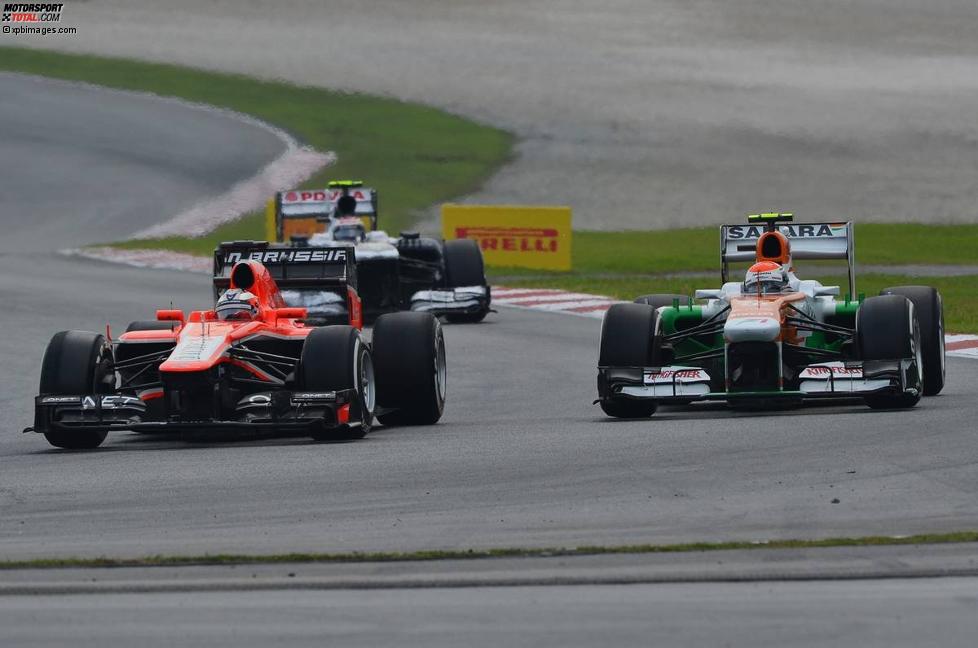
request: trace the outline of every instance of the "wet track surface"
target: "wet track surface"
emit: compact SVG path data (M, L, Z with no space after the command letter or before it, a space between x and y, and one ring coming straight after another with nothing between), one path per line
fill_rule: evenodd
M64 596L12 599L0 612L0 634L21 645L99 646L137 643L145 647L172 646L176 638L194 637L194 645L234 645L246 648L272 645L320 645L331 641L351 646L399 645L534 646L661 645L777 647L851 645L883 648L929 646L937 636L942 647L973 647L976 627L973 616L978 579L951 579L794 583L716 583L634 586L453 588L364 591L297 591L130 595Z
M786 538L876 534L893 535L970 528L978 517L978 470L969 386L978 376L978 363L952 359L947 393L909 412L872 412L860 404L814 407L786 413L733 413L719 406L664 411L647 421L608 420L590 402L593 397L593 356L600 322L579 318L504 310L482 326L446 326L450 374L450 404L442 423L428 428L378 429L363 442L322 446L301 438L207 443L117 433L96 453L70 453L49 449L41 436L15 434L29 419L29 393L19 405L20 419L5 421L9 432L0 448L5 466L0 479L5 511L0 550L6 556L243 552L393 550L513 546L566 546L700 540ZM141 300L142 271L115 282L115 293L133 297L107 306L117 322ZM187 286L173 301L183 306L200 277L167 277L169 285ZM44 342L31 354L23 353L26 374L33 374ZM72 271L83 277L108 271L104 266L79 264Z
M129 320L150 318L155 307L205 307L210 290L205 276L127 268L57 256L53 251L69 242L102 240L118 220L101 228L79 227L66 208L26 221L15 216L33 209L37 201L13 187L9 210L27 238L33 223L44 229L63 216L60 237L29 236L44 252L4 247L0 285L7 308L0 352L4 362L0 489L0 553L9 558L56 555L368 550L600 544L911 533L969 528L978 520L978 470L972 401L978 363L951 359L947 391L910 412L874 412L858 404L813 407L787 413L733 413L718 405L663 411L648 421L607 420L593 404L595 357L600 321L504 309L480 326L446 326L450 373L450 399L443 423L429 428L378 429L362 443L319 445L301 438L207 443L117 433L97 452L71 453L50 449L41 436L18 434L29 423L40 361L47 340L58 329L122 330ZM103 178L100 165L73 166L71 170L53 168L55 174L133 190L156 183L156 174ZM144 202L118 208L127 227L133 210L149 218ZM99 215L98 202L89 197L80 203ZM239 142L250 133L232 131Z
M76 453L53 450L40 436L19 434L29 422L44 344L59 329L121 330L129 320L149 318L155 307L204 308L211 292L205 276L125 268L58 256L60 247L120 237L182 206L146 196L162 181L154 160L135 165L130 157L144 146L166 160L166 169L199 164L195 172L166 178L184 205L221 189L278 153L266 133L236 124L223 129L192 111L154 116L151 100L134 98L129 108L112 103L137 125L123 132L114 120L93 124L68 158L52 155L64 133L45 145L22 142L16 160L0 157L4 226L17 234L0 242L0 294L4 334L0 338L0 556L9 559L49 556L135 556L153 553L187 553L378 550L601 544L915 533L973 528L978 518L978 441L975 434L974 395L978 363L951 358L947 391L909 412L874 412L853 403L766 414L733 413L715 406L665 411L646 421L611 421L592 405L599 321L504 309L480 326L446 326L449 364L449 405L441 425L420 428L378 429L362 442L324 446L300 438L206 443L124 434L111 436L99 451ZM539 623L572 622L574 604L599 609L583 600L594 595L633 621L662 594L629 589L633 607L613 605L621 591L560 592L579 601L542 612ZM21 87L25 101L58 95L52 106L94 101L91 90L3 77L4 89ZM191 143L162 150L170 136L160 133L157 146L141 143L150 126L200 130ZM943 600L925 622L939 628L946 615L961 620L961 599L930 593L920 580L921 598ZM457 601L516 617L504 592L474 592ZM59 612L78 619L78 605L121 609L129 604L72 600ZM835 598L824 592L813 597L831 617ZM770 605L792 606L792 598L768 589ZM404 609L393 593L377 609ZM418 603L442 606L434 590ZM973 595L973 583L964 579L954 586ZM703 590L713 602L730 593ZM225 144L241 148L213 159ZM475 632L480 619L459 617ZM10 106L0 101L0 125ZM106 145L110 137L122 137L118 147ZM156 609L183 605L171 599ZM18 141L1 125L0 136ZM529 588L520 597L541 598ZM45 176L61 182L39 186Z
M70 5L68 17L80 30L73 38L13 41L19 44L184 64L318 86L379 94L437 106L503 127L520 136L516 159L469 200L494 203L571 204L578 229L639 228L726 222L757 210L788 210L808 219L851 217L861 220L978 222L975 180L978 169L978 40L978 5L972 0L702 0L372 0L279 0L274 7L231 0L101 0Z

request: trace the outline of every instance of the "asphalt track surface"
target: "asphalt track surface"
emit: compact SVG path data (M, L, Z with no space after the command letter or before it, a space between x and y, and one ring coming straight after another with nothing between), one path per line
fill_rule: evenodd
M247 648L273 645L418 646L646 646L650 645L747 647L818 646L902 647L939 646L971 648L978 625L974 619L978 579L944 579L797 583L688 583L665 586L647 585L538 586L458 589L454 588L324 591L283 590L271 592L116 594L85 596L20 597L0 601L0 637L17 646L95 646L118 645L163 646L232 645Z
M122 434L111 438L99 452L73 453L50 449L41 437L18 433L29 421L43 346L56 329L114 327L151 316L154 306L204 307L210 290L202 276L125 268L58 256L58 248L123 236L234 183L281 152L266 132L146 98L4 76L0 136L13 144L0 159L5 237L0 244L0 295L3 299L0 394L0 556L6 559L34 557L301 551L398 550L508 546L554 546L931 532L974 528L978 515L973 395L978 363L950 359L948 390L911 411L880 413L855 405L813 408L784 414L738 414L714 407L664 412L649 421L610 421L591 405L599 321L506 309L479 326L446 326L450 371L450 401L443 423L427 428L379 429L361 443L322 445L299 439L205 443ZM649 608L669 619L663 598L682 602L681 592L722 608L734 592L726 588L624 590L595 585L593 589L522 590L518 595L473 588L463 596L431 588L423 595L410 594L420 616L450 600L469 610L438 628L474 632L503 617L547 627L585 623L575 610L593 610L611 626L619 616L631 617L622 634L649 623ZM922 628L948 632L973 621L973 580L865 585L903 600L886 609L855 586L773 587L740 622L743 632L785 610L787 627L804 623L816 633L816 620L798 620L809 603L838 621L836 592L852 592L845 618L876 632L895 609L914 613ZM96 620L132 605L158 610L186 608L187 599L149 593L135 599L44 599L44 603L4 597L0 609L18 618L4 632L24 631L18 609L53 609L47 633L73 627L84 637L110 631ZM187 628L188 636L206 636L209 620L258 602L285 626L291 624L285 609L309 610L335 600L338 594L312 602L295 593L257 596L226 593L206 599L214 614ZM347 600L373 619L409 613L399 592ZM128 627L138 634L166 631L163 612ZM547 601L539 617L527 617L521 601ZM56 126L67 111L86 127Z
M498 125L519 135L518 158L468 200L497 203L571 204L578 228L640 228L727 222L759 209L793 211L803 218L978 222L978 125L973 118L978 111L978 4L971 0L389 0L279 0L273 4L227 0L102 0L67 4L63 21L79 30L69 37L0 36L0 42L176 63L421 101Z

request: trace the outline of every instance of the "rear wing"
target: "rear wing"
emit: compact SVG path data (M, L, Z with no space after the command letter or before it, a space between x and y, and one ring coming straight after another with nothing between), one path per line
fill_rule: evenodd
M856 290L854 266L854 239L853 223L804 223L778 224L776 228L790 240L792 260L846 260L848 268L849 293L852 298L856 298ZM731 262L750 262L754 260L757 241L766 229L765 225L756 224L721 225L720 233L721 273L723 282L729 281L729 266Z
M338 201L346 194L356 200L355 216L361 219L369 232L378 229L378 192L372 188L342 183L329 183L332 185L324 189L300 189L278 192L269 206L268 230L267 234L271 240L289 242L293 236L308 237L326 230L329 220L333 218L336 211Z
M220 244L215 250L214 257L213 283L215 296L230 287L230 276L233 266L240 261L251 260L262 262L280 289L293 289L312 288L326 290L342 289L344 294L347 286L357 289L357 281L354 248L345 246L315 247L289 247L273 245L264 241L234 241Z

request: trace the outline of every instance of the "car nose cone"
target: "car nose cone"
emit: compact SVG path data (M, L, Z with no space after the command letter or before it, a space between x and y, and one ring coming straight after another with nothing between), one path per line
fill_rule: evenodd
M769 317L744 317L727 320L724 327L724 337L726 341L731 343L744 342L772 342L778 339L781 329L779 320Z

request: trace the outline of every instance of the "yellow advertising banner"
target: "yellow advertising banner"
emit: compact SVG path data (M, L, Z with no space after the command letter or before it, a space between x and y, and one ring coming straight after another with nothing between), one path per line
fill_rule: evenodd
M441 210L443 236L446 240L468 238L477 240L483 253L486 265L500 267L519 267L555 270L571 270L572 213L570 207L556 206L503 206L444 204Z

